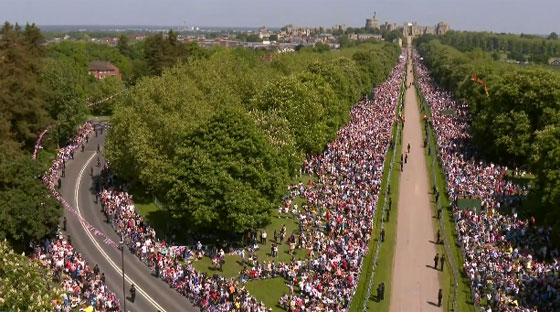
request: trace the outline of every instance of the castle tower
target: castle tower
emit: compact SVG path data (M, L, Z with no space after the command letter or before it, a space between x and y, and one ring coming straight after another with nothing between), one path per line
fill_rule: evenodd
M369 19L371 18L366 19L366 23L365 28L368 29L379 29L379 22L377 18L376 17L376 12L374 12L373 18Z

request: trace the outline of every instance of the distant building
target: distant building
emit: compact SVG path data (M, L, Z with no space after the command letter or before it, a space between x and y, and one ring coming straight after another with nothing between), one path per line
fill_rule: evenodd
M271 35L265 26L264 26L259 29L259 38L262 39L268 39L270 36Z
M343 32L347 30L347 25L345 24L339 25L337 24L332 27L333 32L334 31L338 31L339 30L343 31Z
M371 18L366 19L366 23L365 28L369 30L370 29L379 29L379 22L377 18L376 17L376 12L374 12L373 18L369 19Z
M349 40L358 41L363 41L367 40L372 39L379 41L383 40L382 39L382 35L378 34L350 34L348 37Z
M122 76L118 67L109 62L103 61L93 61L89 63L89 73L95 77L95 78L100 80L106 77L113 76L117 77L120 80L122 80Z
M435 29L435 33L438 35L443 35L447 33L450 29L449 25L445 22L440 22L436 25Z
M418 36L426 34L439 35L443 35L448 32L450 28L448 24L444 22L438 23L435 27L427 26L420 26L415 22L411 23L404 23L403 25L402 32L404 36Z

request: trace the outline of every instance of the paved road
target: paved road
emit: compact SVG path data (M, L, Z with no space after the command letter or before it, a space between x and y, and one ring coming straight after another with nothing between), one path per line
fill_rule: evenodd
M110 225L104 222L103 214L100 205L95 203L93 179L90 175L90 166L94 167L94 176L100 173L100 168L96 167L98 155L103 162L102 153L96 153L97 144L103 145L106 131L100 136L91 135L84 152L76 151L74 160L67 162L66 171L66 178L63 179L61 193L68 203L78 210L89 223L104 233L114 241L118 243L120 239ZM127 298L129 294L130 284L133 283L137 286L136 299L134 303L127 300L126 307L128 311L141 312L159 311L164 312L199 311L186 298L171 288L163 281L152 276L147 266L143 263L125 247L125 272L127 279L125 289ZM101 272L104 272L109 289L116 293L122 304L123 298L121 267L121 254L119 250L105 244L100 237L92 235L84 229L76 217L67 211L64 212L67 219L67 234L71 234L72 244L77 251L81 253L91 266L98 264Z
M406 145L410 143L411 147L407 162L401 175L399 193L395 256L394 256L390 311L442 311L441 307L437 307L437 294L440 287L439 276L440 272L433 268L433 259L437 251L435 243L434 222L434 210L431 200L426 162L423 146L423 141L421 123L415 88L411 87L406 90L405 113L406 119L403 136L403 153L406 149ZM412 65L409 60L407 83L413 82ZM408 44L410 48L411 43L409 38Z

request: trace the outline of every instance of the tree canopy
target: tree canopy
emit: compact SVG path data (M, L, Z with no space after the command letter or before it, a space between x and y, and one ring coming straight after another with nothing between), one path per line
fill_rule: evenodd
M374 85L383 82L397 60L400 51L394 44L363 45L340 53L303 51L289 55L275 54L263 59L263 52L244 49L214 50L211 55L187 59L170 68L164 69L160 76L144 79L131 88L125 98L116 104L112 125L106 144L106 155L119 176L138 182L165 203L176 217L189 222L184 225L189 230L206 230L218 228L224 231L243 232L266 223L272 207L279 202L285 182L299 172L305 153L319 153L328 142L335 138L338 130L348 119L351 106ZM356 62L352 56L363 53L368 62Z
M196 228L218 231L228 233L234 232L238 233L247 231L267 223L273 205L278 204L287 181L287 163L270 144L264 133L259 130L250 116L239 110L226 108L216 115L209 121L193 131L180 141L176 154L172 162L173 166L170 172L171 181L167 195L168 203L175 214L182 217Z
M0 275L0 310L7 311L49 311L53 310L52 300L60 299L62 293L62 289L49 284L51 279L47 277L53 274L36 260L30 260L24 255L17 254L13 251L5 240L0 240Z

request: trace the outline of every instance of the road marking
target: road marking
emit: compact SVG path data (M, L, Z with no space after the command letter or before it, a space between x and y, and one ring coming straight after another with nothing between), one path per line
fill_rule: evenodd
M79 222L91 241L98 250L111 266L122 276L122 271L118 265L117 266L101 247L90 232L86 228L83 223ZM79 217L82 218L79 206L78 200L79 196L78 197L81 181L82 176L85 169L89 163L94 157L96 154L95 152L86 162L80 171L78 177L75 189L75 204L77 212ZM157 302L146 293L143 289L138 286L138 283L134 282L129 276L125 274L125 279L131 284L136 285L137 290L147 301L151 303L154 307L162 312L167 312ZM124 300L126 300L126 293L125 296Z

